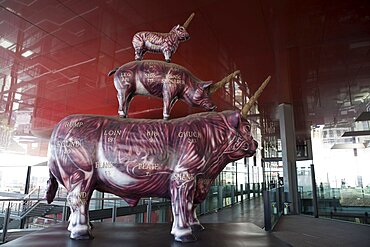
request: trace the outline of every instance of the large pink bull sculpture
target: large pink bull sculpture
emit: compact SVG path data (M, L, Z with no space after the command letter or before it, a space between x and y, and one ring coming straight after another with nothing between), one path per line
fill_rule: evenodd
M92 238L89 222L88 209L90 199L94 190L112 193L123 198L132 206L136 205L140 198L150 196L170 198L174 219L171 233L175 236L175 241L188 242L196 240L191 230L202 230L203 228L196 216L196 205L204 200L215 178L229 162L254 155L257 145L250 134L250 124L246 119L248 110L255 100L254 95L241 112L231 111L202 113L168 121L160 120L145 120L123 119L105 116L83 115L73 115L65 118L57 124L52 134L49 145L49 159L48 163L50 175L46 197L49 203L53 201L58 186L58 182L66 188L68 192L67 198L71 208L71 215L68 229L71 233L70 237L74 239L87 239ZM266 85L266 80L262 87Z
M118 112L121 117L126 117L130 102L135 95L148 95L163 98L163 118L168 119L170 115L170 111L177 100L184 100L189 106L201 107L207 110L212 110L216 108L212 102L210 97L216 90L222 87L240 72L236 71L215 84L210 81L206 82L199 79L182 66L172 63L171 64L160 61L150 60L144 60L142 61L135 61L127 63L111 71L109 75L115 74L114 79L114 84L117 91L117 95L119 106Z

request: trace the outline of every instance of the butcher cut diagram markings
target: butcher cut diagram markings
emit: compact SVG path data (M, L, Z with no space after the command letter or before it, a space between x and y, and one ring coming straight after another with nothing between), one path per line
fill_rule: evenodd
M71 153L74 148L80 148L82 145L82 141L84 140L79 139L75 140L71 139L67 140L60 140L56 141L56 146L62 150L65 154L67 154Z
M160 132L155 130L147 130L144 136L146 137L149 142L154 142L156 141L156 137L157 139L160 135Z
M178 138L182 138L186 139L188 143L192 144L193 143L197 143L199 139L203 138L202 137L201 133L198 131L180 131L177 135Z
M107 136L107 141L110 142L114 142L116 140L117 136L123 135L122 134L122 130L118 129L113 130L111 129L107 130L106 128L103 133L104 136Z
M82 121L68 121L70 122L66 122L64 126L66 128L72 128L76 127L74 128L79 128L83 126L84 122Z

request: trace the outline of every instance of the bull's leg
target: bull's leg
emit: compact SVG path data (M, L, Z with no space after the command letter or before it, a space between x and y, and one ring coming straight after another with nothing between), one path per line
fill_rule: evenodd
M193 231L198 232L203 231L205 229L201 224L198 219L197 215L196 210L197 205L195 204L193 204L192 213L190 219L190 224Z
M75 239L92 239L93 237L91 233L91 227L89 223L88 207L91 194L90 192L86 191L79 185L69 192L67 198L69 202L71 210L70 222L68 228L69 231L71 231L70 238Z
M175 236L175 240L181 242L192 242L196 240L196 237L192 233L190 222L190 218L192 217L193 199L195 191L195 183L194 178L190 179L188 178L193 177L188 174L175 174L171 182L170 188L171 196L171 201L173 216L174 220L171 233Z

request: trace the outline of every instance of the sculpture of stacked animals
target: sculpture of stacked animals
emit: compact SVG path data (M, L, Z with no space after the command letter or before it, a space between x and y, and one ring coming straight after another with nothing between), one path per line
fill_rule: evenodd
M254 155L258 144L250 134L251 126L247 119L249 110L269 81L269 76L241 111L208 112L195 114L182 118L168 120L171 108L177 100L181 99L190 105L202 107L208 111L216 108L209 98L217 89L222 87L240 72L234 72L215 84L198 79L183 67L169 62L180 41L187 39L190 35L185 31L194 15L193 13L183 26L176 25L168 34L144 32L137 33L133 40L136 61L127 63L108 74L115 74L114 83L118 92L119 112L120 117L89 115L74 115L66 117L55 126L49 144L49 158L48 163L50 174L46 198L50 204L54 199L59 183L67 189L71 213L68 230L72 239L92 239L88 210L91 196L94 190L111 193L121 197L131 206L135 206L142 197L154 196L171 199L172 210L174 219L171 232L174 236L176 241L185 242L195 241L194 231L204 230L196 215L196 208L206 197L211 185L218 175L229 162ZM150 95L163 98L163 120L127 119L127 112L130 100L137 94ZM167 61L141 60L146 51L163 52Z

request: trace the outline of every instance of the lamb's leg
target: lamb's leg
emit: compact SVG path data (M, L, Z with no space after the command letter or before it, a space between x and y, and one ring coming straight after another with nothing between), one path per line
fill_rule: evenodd
M164 49L163 52L164 58L165 56L165 61L169 63L171 62L171 57L172 55L170 50L168 49Z

